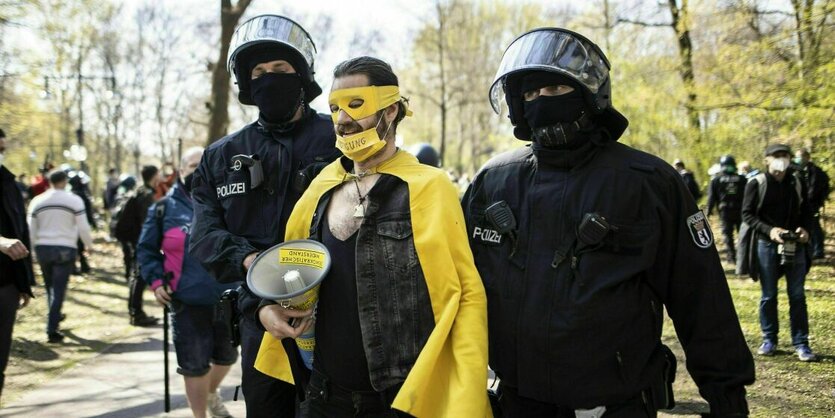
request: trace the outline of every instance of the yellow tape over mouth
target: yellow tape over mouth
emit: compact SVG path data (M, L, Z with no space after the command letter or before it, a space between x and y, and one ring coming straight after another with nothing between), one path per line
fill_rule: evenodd
M363 119L370 116L392 104L402 100L398 86L388 85L390 86L367 86L335 90L330 93L328 102L332 110L332 118L335 124L338 119L339 111L345 111L352 119L357 120ZM411 116L412 112L405 103L406 107L406 116ZM336 111L333 110L335 106Z

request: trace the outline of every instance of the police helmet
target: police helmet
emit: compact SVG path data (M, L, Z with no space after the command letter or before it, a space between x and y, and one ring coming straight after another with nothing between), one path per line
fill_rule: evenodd
M132 190L137 186L137 181L135 177L131 175L127 175L123 174L120 178L120 182L119 186L125 190Z
M505 51L489 92L489 98L495 113L500 113L502 98L507 103L511 122L514 126L514 134L518 139L531 140L531 130L524 117L523 100L520 82L523 75L533 71L543 71L555 73L563 76L580 86L588 108L592 112L593 120L606 129L613 141L620 137L628 125L628 120L612 106L610 93L611 89L609 72L610 64L601 49L595 44L580 34L562 28L538 28L521 35L512 42Z
M426 143L419 143L409 147L408 151L416 157L420 163L431 166L436 167L440 167L440 162L439 153L430 144Z
M720 157L719 162L720 166L736 166L736 164L735 160L733 156L728 154L729 155L724 155Z
M315 80L314 62L317 50L309 34L299 24L288 18L278 15L266 14L253 17L242 23L237 27L231 39L227 67L228 71L234 75L239 88L238 100L243 104L255 105L251 98L250 85L251 77L249 73L248 61L249 55L264 48L277 48L285 51L294 58L290 61L297 73L301 76L305 93L305 101L309 103L323 92Z

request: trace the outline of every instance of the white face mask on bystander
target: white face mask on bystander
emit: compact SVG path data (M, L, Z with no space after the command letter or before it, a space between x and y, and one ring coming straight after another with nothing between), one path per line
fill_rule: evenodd
M773 158L769 164L769 170L773 172L785 172L789 165L789 159L781 157L782 158Z

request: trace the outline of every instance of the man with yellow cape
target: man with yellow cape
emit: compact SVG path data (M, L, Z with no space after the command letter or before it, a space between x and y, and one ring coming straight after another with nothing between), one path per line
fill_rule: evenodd
M420 164L412 155L397 149L394 143L396 125L410 113L399 92L397 78L388 64L375 58L361 57L342 62L334 71L334 81L329 101L337 133L337 146L346 156L328 166L319 174L297 204L288 223L286 240L309 238L322 242L329 250L334 262L319 290L313 368L301 411L302 417L361 416L404 416L404 412L417 417L492 417L486 392L487 368L486 296L471 254L456 189L442 170ZM294 381L288 358L279 339L298 336L312 325L310 317L292 329L286 322L292 315L279 305L263 305L258 316L267 331L256 361L257 370L285 381Z

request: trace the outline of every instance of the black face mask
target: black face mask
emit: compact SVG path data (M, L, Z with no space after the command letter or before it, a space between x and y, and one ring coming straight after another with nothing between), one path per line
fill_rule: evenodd
M577 133L583 126L580 120L586 108L583 96L579 90L575 90L567 94L559 96L540 96L529 102L524 102L524 117L531 128L533 141L537 142L546 147L559 147L570 143L577 137Z
M258 107L262 117L268 122L280 124L288 122L292 119L303 100L302 79L297 73L266 73L255 79L251 80L251 98Z
M193 173L190 173L184 178L182 180L184 191L188 194L190 194L192 190Z

